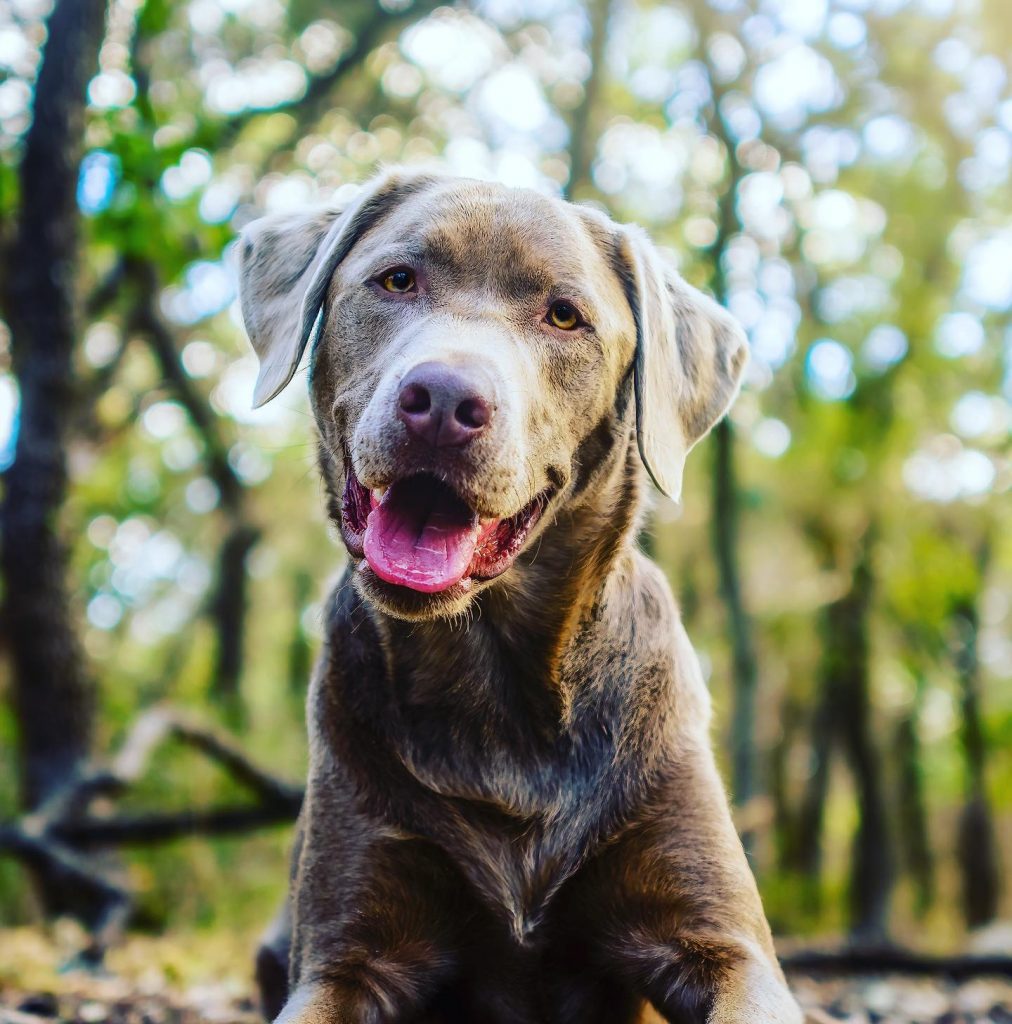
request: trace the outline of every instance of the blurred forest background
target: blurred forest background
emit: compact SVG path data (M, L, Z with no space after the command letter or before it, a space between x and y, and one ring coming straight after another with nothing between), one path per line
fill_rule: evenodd
M955 951L973 930L1011 916L1007 878L1012 850L1012 90L1012 23L1007 0L481 0L453 5L412 0L0 0L0 446L4 615L0 654L0 920L11 925L70 910L100 928L121 924L130 898L133 928L256 934L280 901L304 755L303 697L320 631L320 600L344 555L324 519L303 377L268 408L250 410L255 367L240 324L228 249L239 227L263 213L345 196L381 162L441 161L454 172L562 193L648 227L693 282L712 291L746 325L754 352L746 388L731 417L691 457L682 507L658 500L644 543L666 569L714 691L717 746L775 932Z

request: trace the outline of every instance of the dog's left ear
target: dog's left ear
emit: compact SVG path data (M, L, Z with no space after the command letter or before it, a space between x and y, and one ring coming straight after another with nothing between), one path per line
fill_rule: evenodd
M272 215L253 222L244 230L239 243L240 304L246 329L260 364L252 405L257 409L277 395L294 376L324 303L329 283L338 265L347 255L357 240L396 204L430 184L433 176L394 170L384 173L365 185L348 206Z
M689 451L718 422L736 397L748 355L747 341L740 325L720 305L686 282L660 254L644 232L634 227L623 227L618 240L619 269L636 324L635 387L638 445L641 458L653 482L664 493L677 501L680 497L684 464Z

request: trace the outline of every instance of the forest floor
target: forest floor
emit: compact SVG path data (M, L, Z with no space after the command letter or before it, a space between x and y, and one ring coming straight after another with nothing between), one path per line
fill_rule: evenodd
M246 955L220 937L131 938L109 954L108 973L97 975L80 971L57 971L73 938L31 929L0 929L0 1024L260 1024ZM984 1024L1012 1024L1012 980L980 978L957 984L941 979L907 978L886 975L825 979L797 976L791 978L792 987L809 1015L810 1024Z

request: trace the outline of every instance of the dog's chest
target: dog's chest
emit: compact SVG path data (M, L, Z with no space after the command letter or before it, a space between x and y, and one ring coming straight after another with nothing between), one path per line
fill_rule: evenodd
M595 718L551 741L525 742L517 736L499 737L494 732L459 728L444 733L439 743L418 718L396 741L397 756L419 788L402 806L412 831L439 845L471 882L488 905L502 916L515 941L527 943L544 919L552 899L614 825L622 787L615 782L615 745L608 729Z
M333 747L374 815L402 835L420 837L440 848L519 943L529 943L559 890L634 811L640 785L626 704L632 689L626 665L618 655L606 659L576 658L553 680L492 641L490 630L476 630L467 640L428 649L421 637L388 637L380 644L368 618L357 623L352 615L341 638L344 660L332 663L330 721L334 730ZM550 693L553 685L575 696L560 704Z

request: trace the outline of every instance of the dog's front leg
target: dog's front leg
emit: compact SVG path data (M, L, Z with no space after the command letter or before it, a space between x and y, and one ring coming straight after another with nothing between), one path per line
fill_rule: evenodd
M280 1024L388 1024L415 1019L454 972L458 961L452 898L443 901L442 880L434 877L429 864L416 871L418 850L406 849L412 844L398 840L393 848L388 842L371 847L368 874L350 884L347 877L322 880L331 873L312 870L308 889L306 876L299 877L290 976L291 995L277 1020Z
M724 792L706 744L702 740L681 756L652 802L646 821L618 840L601 859L594 884L600 894L604 944L603 955L616 970L668 1020L677 1024L801 1024L803 1015L789 991L777 961L756 886L730 816Z
M467 914L459 907L461 887L441 853L425 842L397 836L360 813L333 780L326 789L310 786L303 814L304 831L293 881L292 900L293 929L290 968L290 996L277 1020L278 1024L387 1024L415 1019L457 968L460 924Z

